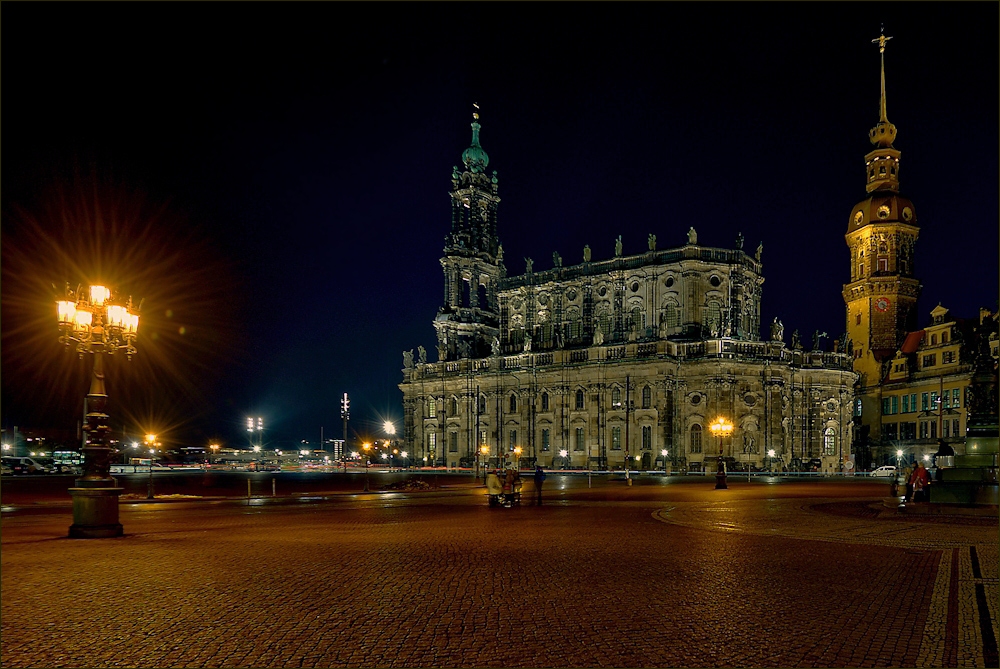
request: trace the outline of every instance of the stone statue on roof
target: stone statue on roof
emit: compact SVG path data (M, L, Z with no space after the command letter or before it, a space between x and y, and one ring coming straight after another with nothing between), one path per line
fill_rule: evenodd
M649 234L647 242L649 251L656 251L656 234Z
M553 266L557 268L562 266L562 259L558 252L553 252Z
M622 238L620 234L616 239L615 248L615 256L619 258L622 254L623 247L622 242Z
M426 364L427 360L427 351L422 345L417 347L418 359L419 364Z
M584 262L590 262L591 260L591 250L589 246L590 245L585 245L583 253L583 256Z
M689 230L687 234L688 238L688 245L697 245L697 233L693 225Z
M413 351L412 349L408 351L403 351L403 361L404 369L413 369Z

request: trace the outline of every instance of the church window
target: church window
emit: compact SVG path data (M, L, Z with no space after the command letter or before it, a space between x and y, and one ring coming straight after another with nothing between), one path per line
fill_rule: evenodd
M428 417L435 418L437 414L437 404L434 398L430 398L428 401Z
M541 396L541 409L544 413L544 411L549 411L549 395L547 392L543 392Z
M509 450L513 451L517 444L517 429L513 429L509 431Z
M714 287L718 287L721 283L721 279L717 276L713 275L710 279L710 284Z
M652 450L652 426L644 425L642 428L642 450Z
M517 411L517 400L516 395L512 394L509 399L509 411L512 413Z
M581 388L576 391L576 395L575 406L576 410L584 410L584 392Z
M615 425L612 429L611 450L621 450L621 427Z
M651 389L649 386L645 386L642 391L642 409L649 409L651 406Z
M620 388L615 387L612 391L612 407L621 407L622 403L621 398L621 392Z
M690 429L690 453L702 453L702 427L696 423Z
M550 440L551 430L546 428L541 430L541 450L546 452L550 450Z
M454 416L458 416L458 401L456 397L452 397L451 402L450 415Z
M666 307L666 326L669 328L676 328L679 324L679 313L675 305L669 303Z
M829 427L824 431L823 444L824 455L836 455L836 431L833 427Z
M578 426L575 430L575 434L574 451L581 451L585 450L585 443L584 428Z
M631 310L631 326L633 330L639 332L645 328L645 315L642 310L642 308L637 306Z
M458 453L458 432L451 432L449 435L449 453Z
M428 450L433 453L436 449L437 441L437 434L433 433L428 435Z
M858 267L857 272L859 278L865 276L864 265L863 261L862 261L858 263Z
M478 401L478 413L483 414L487 412L486 407L486 399L485 395L480 395Z
M673 277L667 277L664 282L665 286L669 288L673 286L674 282L674 281Z

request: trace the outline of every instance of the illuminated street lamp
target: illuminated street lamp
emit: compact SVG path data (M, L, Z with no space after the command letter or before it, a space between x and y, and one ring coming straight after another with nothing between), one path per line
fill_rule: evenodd
M400 456L402 457L404 463L403 466L408 469L408 452L404 450L400 452Z
M718 466L716 476L716 489L727 489L725 465L723 457L723 439L728 437L733 433L734 425L720 415L709 427L710 432L719 438L719 455Z
M770 448L767 452L767 453L769 460L769 468L772 472L773 474L773 459L775 455L775 450Z
M156 434L145 434L145 440L146 444L149 449L149 475L147 493L147 499L154 499L153 468L153 456L155 452L156 438Z
M253 450L259 453L262 446L263 419L260 417L256 417L256 421L253 417L247 417L247 430L250 434L250 442L252 447L257 447Z
M369 492L369 465L370 467L369 451L371 448L371 443L364 443L363 447L365 462L365 469L364 492Z
M216 455L219 448L219 444L210 444L209 447L212 453L213 458L212 459L214 460Z
M487 474L488 466L489 446L485 444L480 446L479 455L481 458L483 463L482 468L484 484L485 484Z
M522 452L522 448L518 445L514 450L515 457L515 461L514 465L516 470L520 471L520 457Z
M563 461L563 467L565 470L566 466L566 460L568 453L569 452L565 449L560 449L559 454Z
M662 449L661 451L661 455L663 459L664 473L665 474L667 474L667 462L668 450L666 449Z
M67 346L74 344L81 358L86 354L93 354L93 369L90 390L85 400L85 419L84 474L69 491L73 498L73 522L68 535L74 538L99 538L121 536L123 532L118 513L118 497L122 492L110 475L109 418L105 411L108 399L105 388L103 357L123 350L129 360L136 352L135 343L139 319L137 307L133 306L131 297L123 304L113 303L111 289L100 285L90 286L87 294L80 285L75 292L66 285L66 299L56 302L60 342Z

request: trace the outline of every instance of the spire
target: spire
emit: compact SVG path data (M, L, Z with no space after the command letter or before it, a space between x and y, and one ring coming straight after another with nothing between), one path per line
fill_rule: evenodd
M884 56L885 46L892 37L885 37L883 25L880 36L871 42L879 45L881 66L880 73L880 120L876 127L869 131L871 143L882 148L891 148L896 134L896 127L887 120Z
M472 139L471 146L463 152L462 157L463 162L468 170L474 173L483 173L488 165L489 157L480 145L479 136L479 131L481 127L479 123L478 104L472 103L476 111L473 114L473 121L471 125L472 131Z

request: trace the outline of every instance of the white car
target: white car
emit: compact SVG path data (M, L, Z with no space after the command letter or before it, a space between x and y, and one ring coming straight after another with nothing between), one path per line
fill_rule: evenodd
M880 467L879 467L871 472L869 476L876 477L892 477L896 475L897 467L890 465L885 465Z

